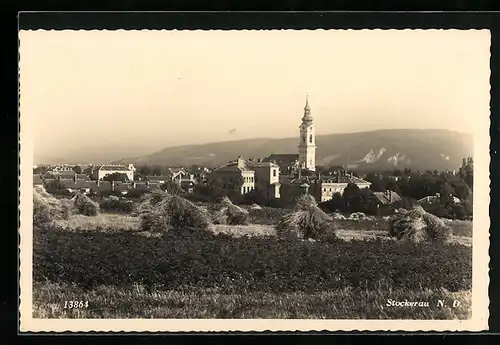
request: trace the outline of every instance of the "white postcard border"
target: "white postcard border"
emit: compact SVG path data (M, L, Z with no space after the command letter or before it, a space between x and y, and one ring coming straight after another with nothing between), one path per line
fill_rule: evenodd
M476 117L476 125L474 135L474 168L473 255L472 317L468 320L308 320L258 319L85 319L36 319L32 317L32 297L33 237L32 233L33 203L32 196L33 140L33 130L30 118L33 114L23 113L22 100L22 92L20 92L20 197L19 201L20 223L19 233L20 281L19 311L21 332L136 332L217 332L240 331L244 332L281 331L453 331L480 331L488 329L489 304L488 290L489 282L489 234L490 222L489 211L490 199L489 152L490 138L489 134L490 122L489 103L486 108L488 113L470 115ZM490 30L474 30L483 32L490 37ZM20 91L23 86L20 81Z

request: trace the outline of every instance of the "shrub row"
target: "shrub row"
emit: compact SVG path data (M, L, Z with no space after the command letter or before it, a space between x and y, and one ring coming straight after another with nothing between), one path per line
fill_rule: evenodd
M375 289L379 288L436 289L445 288L451 291L470 289L472 274L472 253L470 247L453 244L445 246L435 243L421 243L382 241L340 241L326 242L290 241L267 238L235 238L225 235L215 235L206 231L185 230L181 233L168 232L159 237L147 237L126 233L102 233L79 231L68 232L60 231L35 233L34 252L34 281L50 281L62 283L75 283L84 288L92 288L99 285L112 285L121 286L136 283L168 289L177 289L189 287L208 288L219 288L227 292L263 291L280 292L302 291L306 292L325 291L349 287Z
M110 196L102 198L99 203L100 209L104 211L117 212L129 214L135 211L135 203L131 200L121 198L116 196L110 195Z

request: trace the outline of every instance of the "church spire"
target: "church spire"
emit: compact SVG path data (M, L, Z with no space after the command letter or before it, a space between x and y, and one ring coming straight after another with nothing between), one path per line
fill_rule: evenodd
M310 107L308 101L308 93L306 96L306 101L304 109L304 115L302 119L304 121L312 121L312 117L310 113Z

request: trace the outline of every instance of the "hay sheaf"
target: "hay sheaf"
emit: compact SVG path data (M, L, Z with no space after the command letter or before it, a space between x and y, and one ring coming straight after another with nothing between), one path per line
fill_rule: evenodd
M405 240L415 242L430 241L444 243L450 241L452 236L452 229L438 217L425 211L421 206L417 205L410 210L401 210L396 214L389 218L389 235L399 240Z
M298 239L305 239L330 240L336 238L336 230L337 228L333 218L321 210L312 196L308 195L305 195L298 198L293 212L284 215L275 225L277 236L281 238Z
M144 231L157 232L176 231L190 229L198 229L207 230L210 224L210 218L207 211L182 197L177 195L171 195L163 192L160 194L152 195L141 204L140 223L141 229Z
M249 218L250 220L249 212L245 209L233 204L229 198L224 197L221 202L218 210L215 211L212 215L212 221L214 224L233 225L245 225L249 224Z
M41 227L49 225L58 220L67 219L69 215L69 207L65 203L46 192L45 188L41 186L36 186L33 190L33 225L36 227Z
M75 210L80 214L87 216L97 216L99 213L99 205L84 194L78 193L71 199Z

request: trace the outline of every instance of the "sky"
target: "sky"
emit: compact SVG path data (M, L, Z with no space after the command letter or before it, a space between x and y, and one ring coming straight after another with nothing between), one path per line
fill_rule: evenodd
M88 147L124 146L155 150L171 146L264 137L276 138L297 136L307 94L317 135L398 128L442 128L471 133L476 117L489 115L489 62L490 34L484 30L366 30L180 31L71 31L39 31L20 31L20 100L21 122L30 120L37 154L53 156Z

